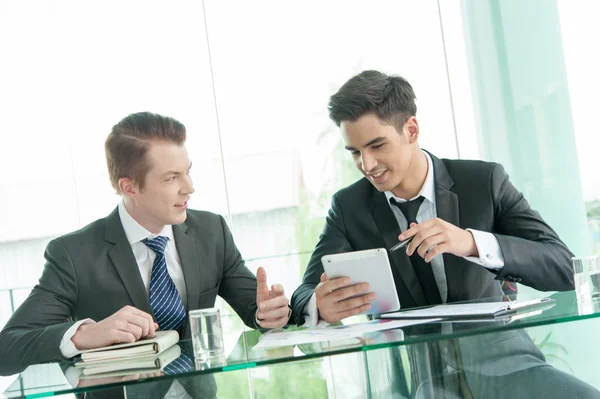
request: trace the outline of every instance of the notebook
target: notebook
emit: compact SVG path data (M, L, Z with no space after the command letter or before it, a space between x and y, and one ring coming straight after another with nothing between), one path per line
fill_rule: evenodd
M87 350L83 351L81 355L81 362L74 364L79 367L83 367L95 363L147 356L157 355L176 344L179 340L179 334L172 329L167 331L156 331L155 337L142 339L132 343L118 344L105 347Z
M82 368L82 378L100 378L121 376L159 371L176 359L181 355L181 349L178 345L174 345L159 354L146 355L138 357L115 360L110 360L81 366L75 365Z
M445 304L423 309L401 311L392 313L382 314L379 318L402 319L419 319L434 318L457 319L477 319L494 318L516 313L521 310L544 306L549 304L555 302L553 298L545 298L526 301L498 302L469 303L463 304Z
M502 316L498 316L493 318L488 317L480 318L473 317L467 318L463 318L441 319L440 320L448 322L457 323L478 322L491 323L499 323L508 324L524 319L542 314L546 310L551 308L555 306L555 303L550 302L550 303L540 307L535 306L535 307L530 308L534 310L524 309L523 310L519 309L513 313L509 313Z

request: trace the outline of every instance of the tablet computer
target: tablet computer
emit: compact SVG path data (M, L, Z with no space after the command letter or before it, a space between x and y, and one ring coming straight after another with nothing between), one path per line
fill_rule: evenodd
M400 306L399 300L386 249L382 248L327 255L323 256L321 260L324 269L328 279L332 279L342 277L346 277L350 278L350 285L365 282L369 284L370 292L376 293L376 299L371 304L371 308L366 311L358 314L378 314L398 310Z

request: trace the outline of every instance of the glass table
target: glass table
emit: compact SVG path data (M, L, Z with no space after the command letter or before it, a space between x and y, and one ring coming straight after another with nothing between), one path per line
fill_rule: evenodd
M556 302L535 312L525 312L513 317L484 320L428 322L395 329L365 333L354 337L305 344L266 348L256 347L264 332L252 330L241 333L226 357L204 361L194 360L190 340L180 341L182 367L117 375L86 377L70 363L56 363L33 365L21 372L18 378L3 394L8 398L65 395L72 397L116 397L139 398L185 397L200 398L326 397L337 398L542 398L600 398L600 375L595 368L596 359L600 359L600 345L593 344L600 331L600 306L583 309L577 306L574 291L550 295ZM289 327L291 331L303 328Z

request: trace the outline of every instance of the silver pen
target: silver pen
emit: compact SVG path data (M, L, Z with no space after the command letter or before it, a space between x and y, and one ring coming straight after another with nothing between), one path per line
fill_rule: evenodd
M390 247L390 252L392 252L404 247L410 243L414 237L414 236L411 237L398 243L391 248Z

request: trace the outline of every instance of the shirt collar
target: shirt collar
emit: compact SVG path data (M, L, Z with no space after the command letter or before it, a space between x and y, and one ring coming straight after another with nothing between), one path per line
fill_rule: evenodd
M423 196L426 200L430 201L434 205L436 205L435 193L433 164L432 160L430 156L426 151L422 151L426 158L428 163L428 170L426 178L422 187L419 193L415 197L410 199L410 200ZM390 191L385 191L384 193L389 204L390 198L394 198L397 202L406 202L407 200L396 196Z
M122 200L118 206L118 211L123 228L129 243L132 244L139 242L147 238L154 238L158 236L163 236L168 237L171 241L173 240L172 225L166 225L159 234L153 234L138 223L128 212Z

